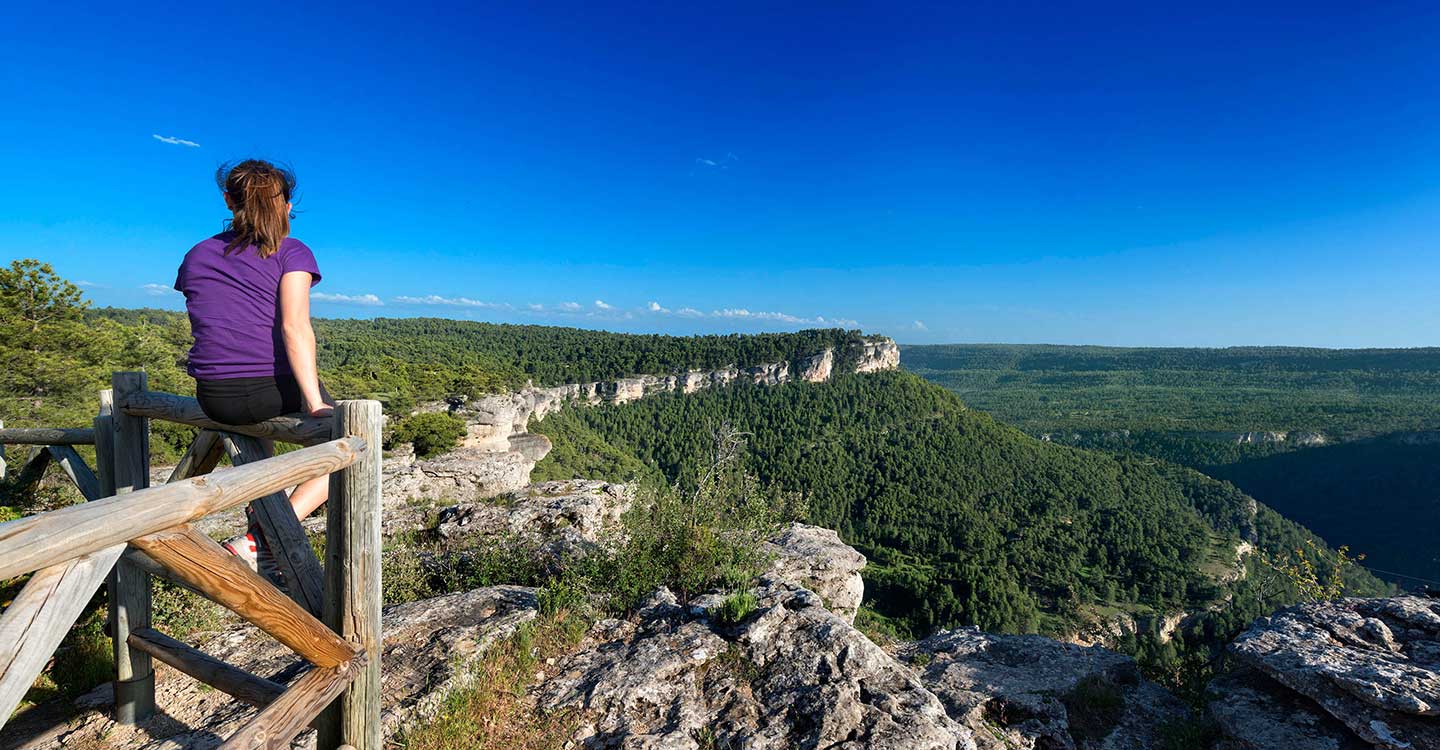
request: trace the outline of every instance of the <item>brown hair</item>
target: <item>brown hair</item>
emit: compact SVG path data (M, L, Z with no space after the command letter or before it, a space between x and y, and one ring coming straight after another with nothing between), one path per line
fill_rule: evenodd
M264 160L248 159L240 162L220 165L216 173L217 184L226 195L234 217L227 222L227 229L234 235L225 246L226 254L252 245L256 246L260 257L267 258L277 252L282 242L289 234L292 215L288 207L296 184L293 172Z

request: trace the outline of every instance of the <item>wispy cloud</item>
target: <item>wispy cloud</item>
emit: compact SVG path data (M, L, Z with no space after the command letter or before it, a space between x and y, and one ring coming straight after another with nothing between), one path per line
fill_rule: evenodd
M74 282L76 286L83 288L105 288L100 285L90 281L84 280L78 280Z
M312 293L311 298L316 301L343 304L367 306L383 306L384 302L380 297L374 294L358 294L354 295L331 293L318 292Z
M163 143L187 147L198 148L202 145L197 142L172 136L163 136L159 134L152 134L152 138Z
M919 331L924 331L928 330L927 326L923 321L919 320L915 320L912 325L913 329Z
M463 297L446 297L434 294L423 296L394 296L394 301L404 304L438 306L446 306L491 309L512 309L508 303L500 303L484 301Z
M665 314L670 312L670 310L662 306L657 301L652 301L648 303L647 308L650 312Z
M713 169L727 169L734 163L738 161L738 157L732 152L727 152L724 156L717 159L711 158L699 157L695 159L695 164L702 167Z
M160 297L179 294L179 292L169 285L154 283L148 283L140 287L146 294L151 296Z
M567 302L563 302L558 305L558 308L563 311L570 312L579 312L583 307L578 303L571 301Z
M601 300L597 299L594 302L595 307L601 310L612 310L613 306Z
M526 305L527 309L533 312L542 312L545 310L545 306L543 304L535 303L531 303Z

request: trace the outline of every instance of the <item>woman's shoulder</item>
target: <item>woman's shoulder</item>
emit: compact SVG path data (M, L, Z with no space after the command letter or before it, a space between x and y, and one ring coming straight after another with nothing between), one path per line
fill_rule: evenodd
M279 248L280 252L285 253L301 253L310 254L313 252L306 243L295 237L289 236L282 241Z

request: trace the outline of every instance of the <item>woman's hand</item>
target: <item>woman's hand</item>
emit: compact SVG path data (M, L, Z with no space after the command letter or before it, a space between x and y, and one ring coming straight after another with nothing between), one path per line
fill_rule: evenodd
M307 401L303 406L306 413L312 417L324 417L333 415L334 408L332 404L321 402L312 405Z

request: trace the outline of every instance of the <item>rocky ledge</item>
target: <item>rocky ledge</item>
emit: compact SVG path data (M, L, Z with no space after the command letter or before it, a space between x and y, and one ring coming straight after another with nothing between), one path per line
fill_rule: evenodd
M1379 599L1349 599L1294 607L1260 620L1230 646L1231 653L1246 668L1212 683L1210 712L1236 747L1264 750L1301 747L1338 748L1378 747L1388 750L1440 750L1440 601L1416 595Z

